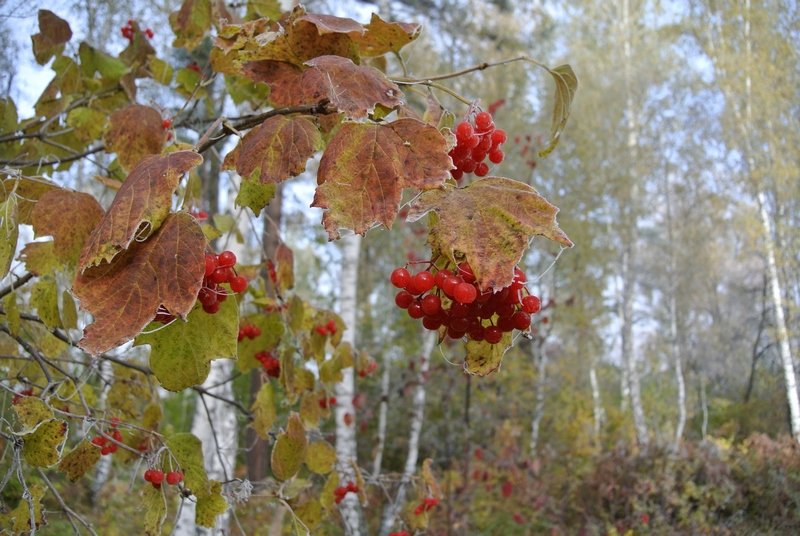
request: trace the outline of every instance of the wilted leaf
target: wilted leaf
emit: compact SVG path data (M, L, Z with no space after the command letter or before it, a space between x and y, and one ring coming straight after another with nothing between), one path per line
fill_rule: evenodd
M276 479L283 481L293 477L299 470L305 458L307 442L305 431L300 416L293 412L289 415L286 432L279 434L272 451L271 458L272 471Z
M244 177L249 177L257 173L262 183L280 183L303 172L307 161L316 151L322 148L322 137L312 118L304 116L287 117L281 114L269 118L246 134L233 154L236 161L228 164Z
M375 125L359 123L346 123L337 132L324 153L318 170L318 185L312 206L325 209L322 221L331 241L340 237L339 228L346 227L362 235L378 222L390 228L397 213L404 188L430 189L440 186L450 175L452 162L448 154L448 142L435 127L412 119L401 119L385 125Z
M504 354L509 350L512 345L511 335L505 332L500 342L496 344L490 344L485 341L477 341L469 340L465 345L466 353L464 367L465 371L471 374L479 376L485 376L497 370L501 365Z
M201 440L191 433L178 433L167 437L165 443L184 475L185 486L193 492L197 498L208 496L210 492L210 485L205 468Z
M206 240L196 220L185 212L168 216L160 229L145 242L136 242L110 264L92 268L77 276L73 286L73 294L80 300L82 308L92 313L95 322L84 329L84 337L78 345L90 354L97 355L132 339L154 318L160 305L173 315L185 318L194 304L203 280Z
M145 156L159 154L166 140L167 132L162 126L162 118L159 112L152 107L134 104L112 113L104 138L108 151L117 153L120 164L127 170L131 170L135 166L140 163Z
M34 432L24 436L24 442L22 451L25 461L30 465L34 467L49 467L55 464L59 461L59 451L66 439L68 427L66 422L60 419L52 419L42 423Z
M228 504L221 494L222 484L218 481L210 480L210 490L208 494L198 497L195 514L195 518L196 524L203 527L212 528L216 525L216 517L223 514L228 509Z
M432 472L432 467L433 461L431 458L427 458L423 461L422 468L422 474L424 482L428 489L427 496L437 498L442 498L442 492L440 487Z
M35 237L53 236L53 252L59 262L66 265L75 265L86 240L103 216L103 210L94 197L89 194L62 189L54 189L44 194L36 204L32 212L32 217ZM70 223L65 226L65 221Z
M558 208L552 205L531 186L515 180L499 177L488 177L473 182L462 189L448 186L443 189L423 192L412 206L408 216L408 221L415 221L432 210L437 217L432 220L429 240L433 248L452 260L464 257L472 268L481 289L500 288L510 285L513 279L513 271L532 237L540 235L555 241L569 248L573 244L558 226L556 220Z
M199 306L194 308L188 316L186 322L176 320L167 326L156 328L150 333L144 333L136 337L134 346L147 344L151 346L150 357L150 366L162 387L170 391L177 392L192 386L201 384L207 378L212 360L223 358L236 359L238 327L239 323L236 299L231 296L221 303L219 311L215 314L208 314Z
M49 59L63 50L63 45L70 40L72 36L72 32L68 23L49 10L39 10L38 15L38 19L40 32L36 34L32 35L32 40L34 56L37 62L41 65L46 64Z
M100 449L93 445L87 441L82 441L70 452L63 457L59 463L58 469L64 473L71 482L75 482L79 479L98 462L101 456Z
M37 397L27 396L19 399L13 406L14 412L16 413L18 422L21 427L16 433L19 434L26 434L31 432L37 428L42 422L52 419L54 415L50 407L44 401Z
M398 52L401 48L417 38L420 32L421 25L414 23L386 22L378 14L373 13L370 23L365 27L366 31L360 35L350 35L358 46L361 56L380 56L389 52Z
M162 156L148 156L136 166L117 193L107 212L87 240L79 258L79 270L110 261L121 251L127 249L134 239L141 241L156 231L169 213L173 193L177 187L182 175L202 162L202 157L193 151L181 151Z
M277 414L275 404L272 386L270 382L265 382L260 388L255 400L252 405L251 410L253 413L253 422L252 426L257 435L263 439L267 439Z
M571 106L578 84L577 78L573 70L570 65L566 64L548 70L554 80L556 87L554 108L551 129L551 138L546 148L539 152L539 157L545 157L555 148L569 116Z
M324 440L320 440L309 443L305 463L312 472L319 474L327 474L333 470L336 459L336 451L334 447Z
M180 47L192 50L198 46L211 26L211 0L184 0L179 10L171 13L169 17L170 25L176 36L172 44L173 47Z
M51 329L61 327L60 315L58 308L58 290L55 279L51 274L40 278L33 286L31 290L31 303L36 309L38 315L47 327Z
M144 530L146 536L159 536L162 532L161 530L167 514L167 506L165 497L163 491L150 485L143 486L142 497L142 504L144 511Z

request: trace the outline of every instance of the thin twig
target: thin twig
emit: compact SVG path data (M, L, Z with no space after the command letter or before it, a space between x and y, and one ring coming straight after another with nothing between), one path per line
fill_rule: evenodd
M97 536L91 524L80 515L67 506L65 502L55 487L47 477L45 473L41 469L37 469L38 473L52 493L66 515L76 535L80 535L80 531L73 521L73 518L77 519L92 535Z
M27 272L21 276L20 276L6 287L0 290L0 299L4 298L7 295L21 287L36 276L36 275L30 272Z

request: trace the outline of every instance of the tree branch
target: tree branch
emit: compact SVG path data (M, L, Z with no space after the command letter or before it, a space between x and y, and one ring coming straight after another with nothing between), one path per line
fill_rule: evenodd
M10 283L7 287L0 289L0 299L4 298L7 295L24 285L36 276L36 275L30 272L28 272L17 278L14 282Z

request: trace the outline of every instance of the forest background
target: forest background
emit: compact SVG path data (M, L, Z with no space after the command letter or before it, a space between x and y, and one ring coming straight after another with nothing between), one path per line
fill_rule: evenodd
M364 487L359 519L298 513L272 491L258 486L270 466L260 441L248 427L255 375L215 366L205 389L225 384L233 404L219 404L199 390L159 391L163 430L194 433L203 440L208 473L240 488L224 490L227 501L242 500L215 523L245 534L283 534L317 523L312 533L415 531L442 534L786 533L800 530L800 411L795 373L800 333L800 123L799 13L795 2L720 2L702 1L530 2L462 0L386 0L375 2L305 2L306 9L365 21L376 11L385 19L420 22L424 32L401 52L411 75L445 73L526 53L551 66L570 63L580 82L557 149L544 159L537 155L549 134L554 89L546 72L513 64L472 72L448 81L450 89L494 109L495 123L509 133L501 175L525 180L560 209L559 224L576 246L567 250L538 238L520 263L543 306L528 337L519 337L498 371L481 378L463 373L461 343L438 343L395 304L389 273L411 260L430 258L424 225L397 223L391 233L377 228L359 242L330 242L319 222L322 211L308 208L315 188L314 167L284 187L261 218L232 206L240 183L211 159L198 171L204 177L203 209L224 232L218 241L244 264L258 265L278 236L294 252L294 292L320 309L330 308L346 317L345 281L357 281L350 343L370 356L348 401L338 400L335 421L320 425L321 437L333 442L346 414L350 415ZM99 1L44 4L9 0L0 9L0 92L15 101L20 118L29 116L52 71L35 63L28 38L37 32L37 9L49 9L69 22L75 37L115 54L128 43L119 30L131 19L154 32L151 42L161 58L175 66L207 64L210 42L189 52L172 47L173 36L165 21L180 3ZM140 467L104 458L75 484L50 471L43 503L48 520L36 533L140 534ZM243 116L251 111L221 78L205 87L209 115ZM25 505L24 486L11 476L14 450L6 437L0 467L3 513ZM96 193L104 205L113 195L96 180L92 161L53 175L65 186ZM13 421L12 397L28 386L4 353L0 404L6 424ZM139 102L178 112L186 98L153 86L140 91ZM431 472L441 488L441 502L418 524L410 512L423 497ZM182 509L170 502L164 533L199 534ZM467 110L463 103L439 93L442 103L459 118ZM23 262L15 260L2 288L26 271ZM204 131L177 129L177 136L194 143ZM98 376L120 374L108 363L98 365ZM233 461L208 453L227 450Z

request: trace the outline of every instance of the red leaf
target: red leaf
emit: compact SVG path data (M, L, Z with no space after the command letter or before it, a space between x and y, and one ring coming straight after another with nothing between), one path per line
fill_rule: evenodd
M33 225L36 237L47 236L52 236L55 256L62 262L72 264L76 263L83 247L84 243L105 212L94 197L88 194L62 189L54 189L43 195L35 205L32 212Z
M37 62L42 65L46 64L49 59L61 51L61 47L72 38L72 30L67 22L48 10L39 10L38 17L40 32L36 34L32 35L32 42L34 55Z
M150 156L141 161L132 171L117 193L108 211L87 240L79 260L79 270L83 271L87 268L105 261L110 261L121 251L127 248L135 238L143 239L157 229L169 212L173 193L181 177L184 173L202 162L202 156L192 151L181 151L162 156Z
M94 323L86 328L79 346L92 355L103 353L134 338L155 316L159 306L163 306L170 314L184 318L194 305L204 277L206 240L200 227L192 216L186 213L169 215L157 232L145 242L135 242L110 264L92 268L77 276L73 286L73 293L80 300L82 308L94 315Z
M408 221L415 221L432 210L438 216L430 229L430 240L432 247L454 261L466 260L472 268L481 290L506 287L513 282L514 268L519 261L533 236L540 235L555 241L566 247L572 247L572 243L556 222L557 207L551 204L532 187L519 181L500 177L489 177L472 182L468 187L460 188L449 187L423 193L413 205L408 216Z
M402 119L382 125L357 123L346 123L337 131L323 155L318 172L318 186L312 206L326 209L322 221L331 241L338 238L340 228L346 227L362 235L378 222L390 228L397 213L403 188L429 189L439 187L448 177L453 163L447 154L449 143L436 128L414 119Z
M235 150L225 158L225 168L234 167L242 177L250 177L254 172L258 173L261 182L278 184L305 171L307 161L322 145L322 138L312 118L302 116L290 117L279 115L270 118L248 132L241 141Z
M109 125L104 137L108 151L117 153L120 164L127 170L131 169L146 155L159 154L166 140L166 132L162 127L162 118L160 113L153 108L140 105L132 105L115 112L110 116Z

